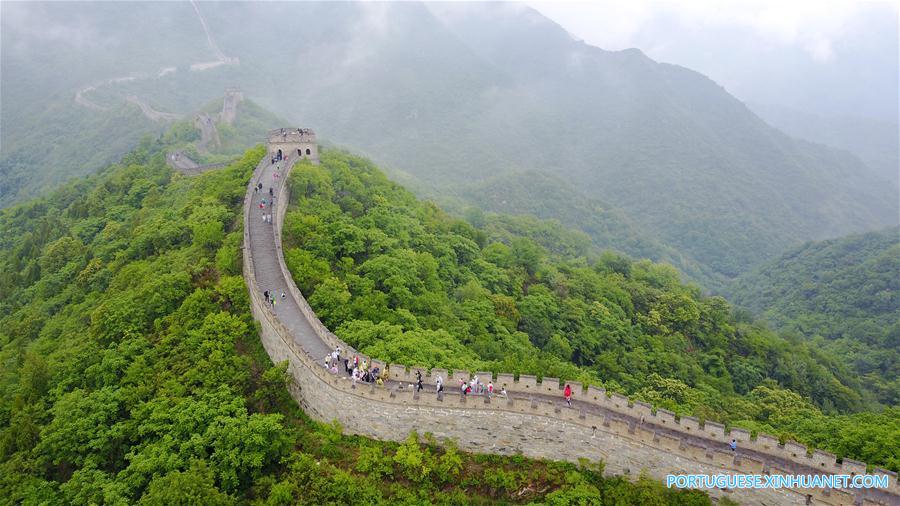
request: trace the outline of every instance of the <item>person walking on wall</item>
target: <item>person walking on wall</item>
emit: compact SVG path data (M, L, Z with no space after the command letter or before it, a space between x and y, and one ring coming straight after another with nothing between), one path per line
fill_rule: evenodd
M733 453L734 452L736 451L736 445L737 447L736 441L734 438L729 445Z
M436 379L436 392L440 394L443 390L443 379L439 374Z
M565 387L564 392L564 397L569 408L570 407L571 409L571 401L572 391L571 387L568 383Z

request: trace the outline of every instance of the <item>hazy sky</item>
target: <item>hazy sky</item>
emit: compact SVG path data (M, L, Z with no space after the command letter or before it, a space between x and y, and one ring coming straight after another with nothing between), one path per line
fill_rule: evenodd
M824 115L860 115L898 121L898 3L889 1L811 0L754 0L732 1L698 0L651 1L643 0L613 1L602 0L593 2L528 2L531 6L558 23L576 37L592 45L611 50L638 47L655 60L683 65L706 74L743 100L778 104Z

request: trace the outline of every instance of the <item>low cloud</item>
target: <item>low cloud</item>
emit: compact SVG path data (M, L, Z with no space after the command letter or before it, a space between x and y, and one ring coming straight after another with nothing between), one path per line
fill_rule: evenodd
M534 8L558 22L575 36L604 49L616 50L646 45L648 28L657 29L660 39L703 30L716 30L730 27L746 31L758 37L760 43L777 46L791 46L803 49L813 60L827 62L833 58L835 44L849 36L848 23L860 12L876 2L865 3L851 0L818 1L798 0L787 2L780 0L727 1L703 0L667 2L634 0L627 2L605 1L587 3L581 2L530 2ZM664 40L650 42L650 47L641 47L652 55L653 49L666 46ZM659 31L659 26L668 26L671 30Z

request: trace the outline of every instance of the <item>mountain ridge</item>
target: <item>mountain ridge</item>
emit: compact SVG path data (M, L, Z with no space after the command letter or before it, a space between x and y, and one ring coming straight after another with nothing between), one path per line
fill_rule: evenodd
M587 197L611 203L658 240L684 253L720 277L730 278L804 240L834 236L896 223L898 214L890 189L869 177L856 159L787 137L758 119L750 110L705 76L678 66L653 62L638 50L610 52L576 41L557 25L527 8L486 5L440 6L456 16L434 14L435 7L412 4L355 5L284 5L202 4L203 15L220 48L242 63L198 71L177 70L157 80L129 82L105 89L105 95L139 95L161 111L195 110L215 91L235 84L267 108L296 123L314 125L324 137L375 159L389 170L417 179L415 186L436 194L499 174L539 171L565 180ZM142 6L148 17L156 14L167 23L154 28L176 34L199 54L205 45L193 15L177 16L165 6ZM296 45L281 47L266 25L273 15L283 20L280 29L296 35ZM96 12L96 20L114 14L119 7L109 5ZM40 90L13 90L24 99ZM258 39L246 40L247 29L260 34ZM120 28L126 31L132 17L124 17ZM151 61L164 61L165 49ZM47 23L65 23L51 15Z

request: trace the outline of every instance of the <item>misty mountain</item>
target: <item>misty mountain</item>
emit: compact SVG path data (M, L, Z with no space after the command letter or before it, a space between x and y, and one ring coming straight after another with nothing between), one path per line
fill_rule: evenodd
M846 363L864 377L871 390L875 391L882 402L895 405L900 399L900 282L900 229L893 227L888 229L805 244L792 250L740 277L727 290L732 300L758 314L780 329L792 331L818 342L817 346L845 359Z
M769 124L794 137L848 151L860 158L876 175L897 186L900 176L900 127L899 123L852 116L829 117L771 104L748 103L749 107Z
M87 90L80 96L104 108L126 103L127 97L138 97L156 110L181 114L197 109L228 86L238 86L263 107L296 124L315 128L321 137L376 160L398 178L425 193L451 192L477 201L477 187L499 177L515 178L532 171L560 179L583 195L622 210L637 228L720 276L732 277L798 243L896 223L896 194L852 155L791 138L766 124L716 83L690 69L654 62L638 50L610 52L576 41L557 25L522 5L492 4L198 3L209 38L191 4L142 4L4 5L3 64L14 70L3 75L4 105L12 95L20 105L4 111L3 154L0 160L4 180L13 192L24 171L47 172L42 143L31 134L47 105L78 110L79 117L66 116L68 129L81 129L112 109L99 111L75 103L76 92L88 85L122 76L135 77ZM40 34L79 33L78 44L66 45ZM23 30L15 20L40 20L41 30ZM58 83L46 69L72 70ZM31 154L29 163L11 164L12 154ZM136 126L150 132L158 123Z
M557 177L535 171L512 173L459 189L458 194L464 196L455 198L438 195L433 196L443 207L471 216L472 210L459 202L466 202L478 209L493 213L534 216L541 218L558 220L563 226L581 230L589 236L595 248L603 250L615 250L636 258L645 258L673 265L688 278L710 289L721 289L725 281L721 276L682 253L652 237L631 220L621 209L599 200L586 197L573 187Z

